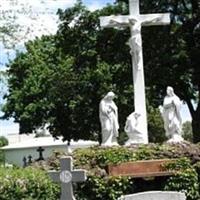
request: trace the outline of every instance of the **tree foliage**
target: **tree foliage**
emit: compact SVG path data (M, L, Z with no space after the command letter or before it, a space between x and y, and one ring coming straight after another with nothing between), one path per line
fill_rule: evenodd
M185 121L187 122L183 123L182 130L182 134L185 140L192 142L193 141L192 126L191 122L189 121Z
M16 121L20 123L22 132L32 131L31 130L46 123L50 124L49 129L54 136L63 135L65 140L95 137L99 135L98 105L100 100L109 90L113 90L118 96L116 103L119 108L119 113L121 128L122 132L126 117L134 110L133 103L132 68L128 45L125 44L130 36L129 28L123 30L107 29L101 30L99 23L99 16L115 14L128 14L128 6L127 1L122 0L113 5L108 5L103 9L91 12L84 7L79 0L74 7L58 11L61 22L57 34L52 37L45 37L26 44L27 53L19 53L14 61L9 63L9 94L6 96L7 102L4 108L5 115L4 118L14 117ZM177 94L188 104L193 120L193 129L195 141L199 141L200 121L200 105L199 96L200 84L198 52L199 52L198 28L199 18L199 12L194 1L160 1L154 0L150 2L146 0L141 1L141 13L160 12L172 12L172 25L163 27L152 27L144 28L142 32L143 38L145 67L146 87L149 105L156 108L161 102L167 85L173 86ZM150 123L156 124L161 127L162 121L155 121L149 116L149 129L152 141L155 141L155 133L156 129L152 127ZM198 105L196 111L190 101L195 99Z

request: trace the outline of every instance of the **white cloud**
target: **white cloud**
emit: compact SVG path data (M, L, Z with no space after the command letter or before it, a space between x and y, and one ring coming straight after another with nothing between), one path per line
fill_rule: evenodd
M103 7L103 5L99 2L96 1L92 2L92 3L88 5L88 9L91 11L94 11L99 9Z
M20 45L21 45L28 40L33 40L36 36L39 37L43 35L54 34L56 33L58 26L58 17L56 13L59 8L64 9L68 7L73 5L77 0L1 0L0 5L0 13L1 25L9 26L9 23L18 25L18 28L16 25L16 31L14 35L14 41ZM6 35L8 36L3 39L13 42L13 36ZM4 22L1 18L5 17Z
M5 126L4 125L2 126L1 124L0 129L0 135L6 135L4 136L11 134L18 134L19 132L19 125L14 123L10 123L9 125Z

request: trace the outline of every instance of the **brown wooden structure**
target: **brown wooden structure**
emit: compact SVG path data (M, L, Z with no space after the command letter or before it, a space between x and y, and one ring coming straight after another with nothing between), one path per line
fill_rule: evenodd
M108 168L108 172L109 176L129 176L139 178L152 177L165 176L169 176L174 174L174 172L172 171L167 170L164 166L169 163L172 162L176 161L172 159L163 159L161 160L150 160L140 161L130 162L114 165L109 165Z

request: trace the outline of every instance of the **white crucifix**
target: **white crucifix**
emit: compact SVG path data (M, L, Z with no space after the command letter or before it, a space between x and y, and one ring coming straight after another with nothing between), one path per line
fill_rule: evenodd
M137 143L144 143L144 144L148 143L147 120L146 102L145 93L145 84L144 77L143 60L142 43L141 30L142 26L162 25L166 25L170 23L170 14L168 13L164 14L160 13L156 14L140 14L139 7L139 0L129 0L129 9L130 15L119 15L115 16L113 15L104 17L100 17L100 23L101 27L106 28L121 28L130 27L131 33L131 37L128 42L131 49L130 51L132 59L133 72L134 94L134 103L135 113L138 113L140 116L138 122L137 131L142 135L141 140Z
M65 158L61 158L60 161L60 172L55 171L51 171L49 172L49 176L51 177L54 182L61 182L61 195L60 200L75 200L73 193L72 183L75 182L82 182L86 181L86 171L84 170L73 170L72 158L71 157L67 157Z

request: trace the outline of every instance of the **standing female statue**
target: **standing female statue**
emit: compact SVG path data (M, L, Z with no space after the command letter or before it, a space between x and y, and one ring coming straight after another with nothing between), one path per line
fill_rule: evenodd
M101 125L102 133L102 146L109 146L118 145L117 141L119 125L118 120L118 110L116 105L113 100L115 98L115 94L112 92L108 92L106 96L101 100L99 108L99 113Z
M163 106L161 109L162 116L164 121L164 126L166 134L166 135L169 139L168 142L182 142L183 140L182 136L181 135L182 125L182 121L180 112L181 108L181 104L182 104L179 98L174 92L173 88L168 86L166 92L167 94L164 99Z

